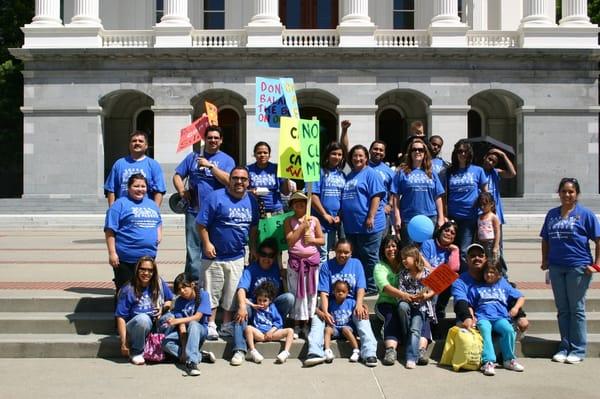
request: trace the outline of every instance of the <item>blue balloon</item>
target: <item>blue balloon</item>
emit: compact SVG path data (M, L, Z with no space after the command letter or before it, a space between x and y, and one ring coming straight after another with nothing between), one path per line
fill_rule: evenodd
M413 217L408 224L408 233L411 240L418 243L422 243L427 240L432 238L433 233L434 229L434 225L430 218L424 215L418 215Z

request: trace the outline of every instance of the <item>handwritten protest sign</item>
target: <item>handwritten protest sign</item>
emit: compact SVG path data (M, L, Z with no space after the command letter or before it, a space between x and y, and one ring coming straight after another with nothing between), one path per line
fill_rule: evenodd
M299 127L303 180L306 182L315 182L320 180L320 126L318 120L307 120L301 119Z
M274 127L279 127L279 116L275 115L271 115L271 120L268 116L266 110L269 106L278 101L284 95L281 83L279 79L256 77L256 96L255 100L256 108L256 117L257 125L267 127L271 125L278 125Z
M218 108L213 104L207 101L205 101L206 114L207 114L210 125L218 126Z
M269 106L265 109L265 113L268 121L268 126L271 128L280 128L280 120L281 116L290 116L284 96L282 96L275 102Z
M279 142L278 176L284 178L299 179L303 179L301 157L300 153L301 149L298 128L300 120L287 117L281 117L280 137Z
M422 280L422 283L426 286L430 288L438 294L442 292L447 288L459 277L457 273L451 270L450 266L446 264L442 264L435 268L429 276Z
M274 215L268 218L260 219L258 227L259 233L259 242L261 242L268 238L274 238L277 242L281 251L288 248L287 242L285 238L284 229L283 225L286 218L293 215L293 212L287 212L289 213Z
M282 86L286 104L290 117L298 119L300 118L300 116L294 82L292 78L281 78L280 81Z
M180 130L180 136L176 152L179 152L195 143L204 139L205 133L209 125L209 121L208 116L204 115L193 122L189 125Z

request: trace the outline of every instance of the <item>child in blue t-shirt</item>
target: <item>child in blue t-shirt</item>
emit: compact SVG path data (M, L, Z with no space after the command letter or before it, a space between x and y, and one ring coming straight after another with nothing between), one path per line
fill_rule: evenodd
M167 329L165 338L162 343L163 351L185 362L187 374L191 376L197 376L201 374L198 365L200 360L205 359L211 363L215 363L215 356L212 352L199 351L207 336L207 329L208 319L211 314L210 298L207 292L199 288L190 274L181 273L174 279L174 290L179 295L175 302L172 312L165 322Z
M283 328L283 320L276 307L273 301L277 293L277 289L273 283L269 281L265 281L256 288L254 295L257 307L254 310L250 324L246 327L244 331L249 350L248 357L256 363L261 363L264 358L255 347L255 342L267 342L280 340L285 338L284 350L277 355L277 363L284 363L290 355L290 351L293 340L294 333L292 328Z
M325 328L324 341L324 346L325 362L330 363L334 360L334 355L330 347L332 338L345 337L351 345L353 351L349 360L352 362L357 362L360 356L360 352L357 340L354 334L352 320L352 316L357 302L349 296L350 286L348 282L344 280L336 280L333 286L333 292L334 300L329 302L328 307L328 314L326 317L327 324Z
M510 285L506 279L502 277L499 263L488 262L484 265L483 272L484 282L475 284L469 289L468 299L477 319L477 327L483 337L482 368L483 374L489 376L495 375L495 364L496 358L492 338L492 332L498 332L503 360L503 365L505 369L522 372L525 368L517 362L514 350L516 334L510 319L516 316L519 310L523 305L525 300L521 293ZM514 306L509 309L507 304L512 300L516 300Z

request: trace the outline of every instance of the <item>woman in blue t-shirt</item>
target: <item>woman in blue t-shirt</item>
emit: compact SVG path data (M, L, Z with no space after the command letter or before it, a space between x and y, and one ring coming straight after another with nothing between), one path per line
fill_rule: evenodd
M398 172L394 177L391 190L394 200L395 230L399 232L402 240L403 246L409 244L411 240L408 236L407 225L414 216L425 215L429 217L435 225L440 226L444 223L444 217L442 196L444 193L444 189L436 173L432 171L431 155L425 142L420 138L414 138L407 147L407 162L401 165Z
M170 309L173 296L172 292L166 282L159 277L156 263L152 257L146 256L140 258L135 267L134 275L129 283L123 286L119 292L115 314L120 343L121 355L129 357L131 362L136 365L143 365L145 361L143 355L144 347L146 338L156 324L156 320ZM165 320L161 319L157 325L162 325ZM164 316L173 317L168 315Z
M550 210L546 216L540 235L542 239L542 270L548 270L556 306L558 311L558 322L561 339L558 352L551 359L556 362L574 364L581 362L586 355L587 337L585 307L585 296L591 280L591 273L600 272L600 224L592 211L578 204L580 187L576 178L563 178L559 184L558 190L561 206ZM588 241L595 241L595 253L593 258Z
M373 269L378 260L378 251L386 225L386 219L381 199L386 193L383 181L375 170L368 166L368 153L367 148L361 145L356 145L350 150L349 155L352 171L348 174L342 195L341 210L344 231L348 240L352 243L353 255L360 260L363 265L367 279L367 295L375 295L378 291L373 279Z
M487 191L487 178L484 171L481 167L472 164L473 158L473 151L471 145L466 140L462 139L455 144L452 154L452 163L447 172L445 179L447 199L447 210L448 218L456 221L458 228L455 242L459 246L463 260L461 270L466 266L466 249L473 241L474 234L477 227L477 212L476 201L480 192Z
M282 179L277 177L277 169L278 165L269 161L270 159L271 149L268 143L261 141L254 145L254 157L257 159L255 163L248 165L249 176L250 180L248 191L254 195L263 206L265 213L281 213L283 210L283 205L281 199L281 194L286 195L290 194L287 179Z

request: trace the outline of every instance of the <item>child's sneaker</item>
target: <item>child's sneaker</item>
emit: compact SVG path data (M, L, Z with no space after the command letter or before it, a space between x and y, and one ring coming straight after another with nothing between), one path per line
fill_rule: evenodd
M358 362L360 358L360 351L357 349L353 349L352 355L350 356L349 361L352 362Z
M405 366L406 369L415 369L416 367L416 362L412 360L407 360Z
M207 328L208 332L207 333L207 339L210 340L217 340L219 337L219 335L217 331L217 327L216 323L212 322L209 322Z
M214 353L209 351L205 351L203 350L199 353L201 353L201 361L207 363L211 363L211 364L216 362L216 357Z
M264 359L264 357L255 349L254 349L249 352L249 359L254 362L258 364L260 364Z
M132 356L130 359L132 364L137 365L143 365L145 364L145 360L142 354L140 354L138 355Z
M390 347L385 350L385 354L383 359L382 362L384 365L394 365L397 358L397 352L395 348Z
M184 366L186 366L186 370L188 375L191 376L197 376L201 375L201 371L199 370L197 364L195 363L189 362Z
M334 362L333 361L335 357L331 349L325 349L324 354L325 358L325 362L328 363Z
M277 357L277 362L280 363L285 363L289 356L290 356L290 352L286 351L288 350L284 350L278 354Z
M481 368L484 375L489 376L494 376L495 374L495 366L493 362L486 362Z
M245 356L244 352L237 350L239 351L235 351L230 361L230 364L233 366L237 366L241 365L244 361L245 360Z
M233 322L225 322L227 323L223 323L221 327L220 334L221 337L232 337L233 335Z
M513 359L505 361L504 360L503 366L505 369L520 372L524 371L524 366L523 366L515 360L517 359Z

